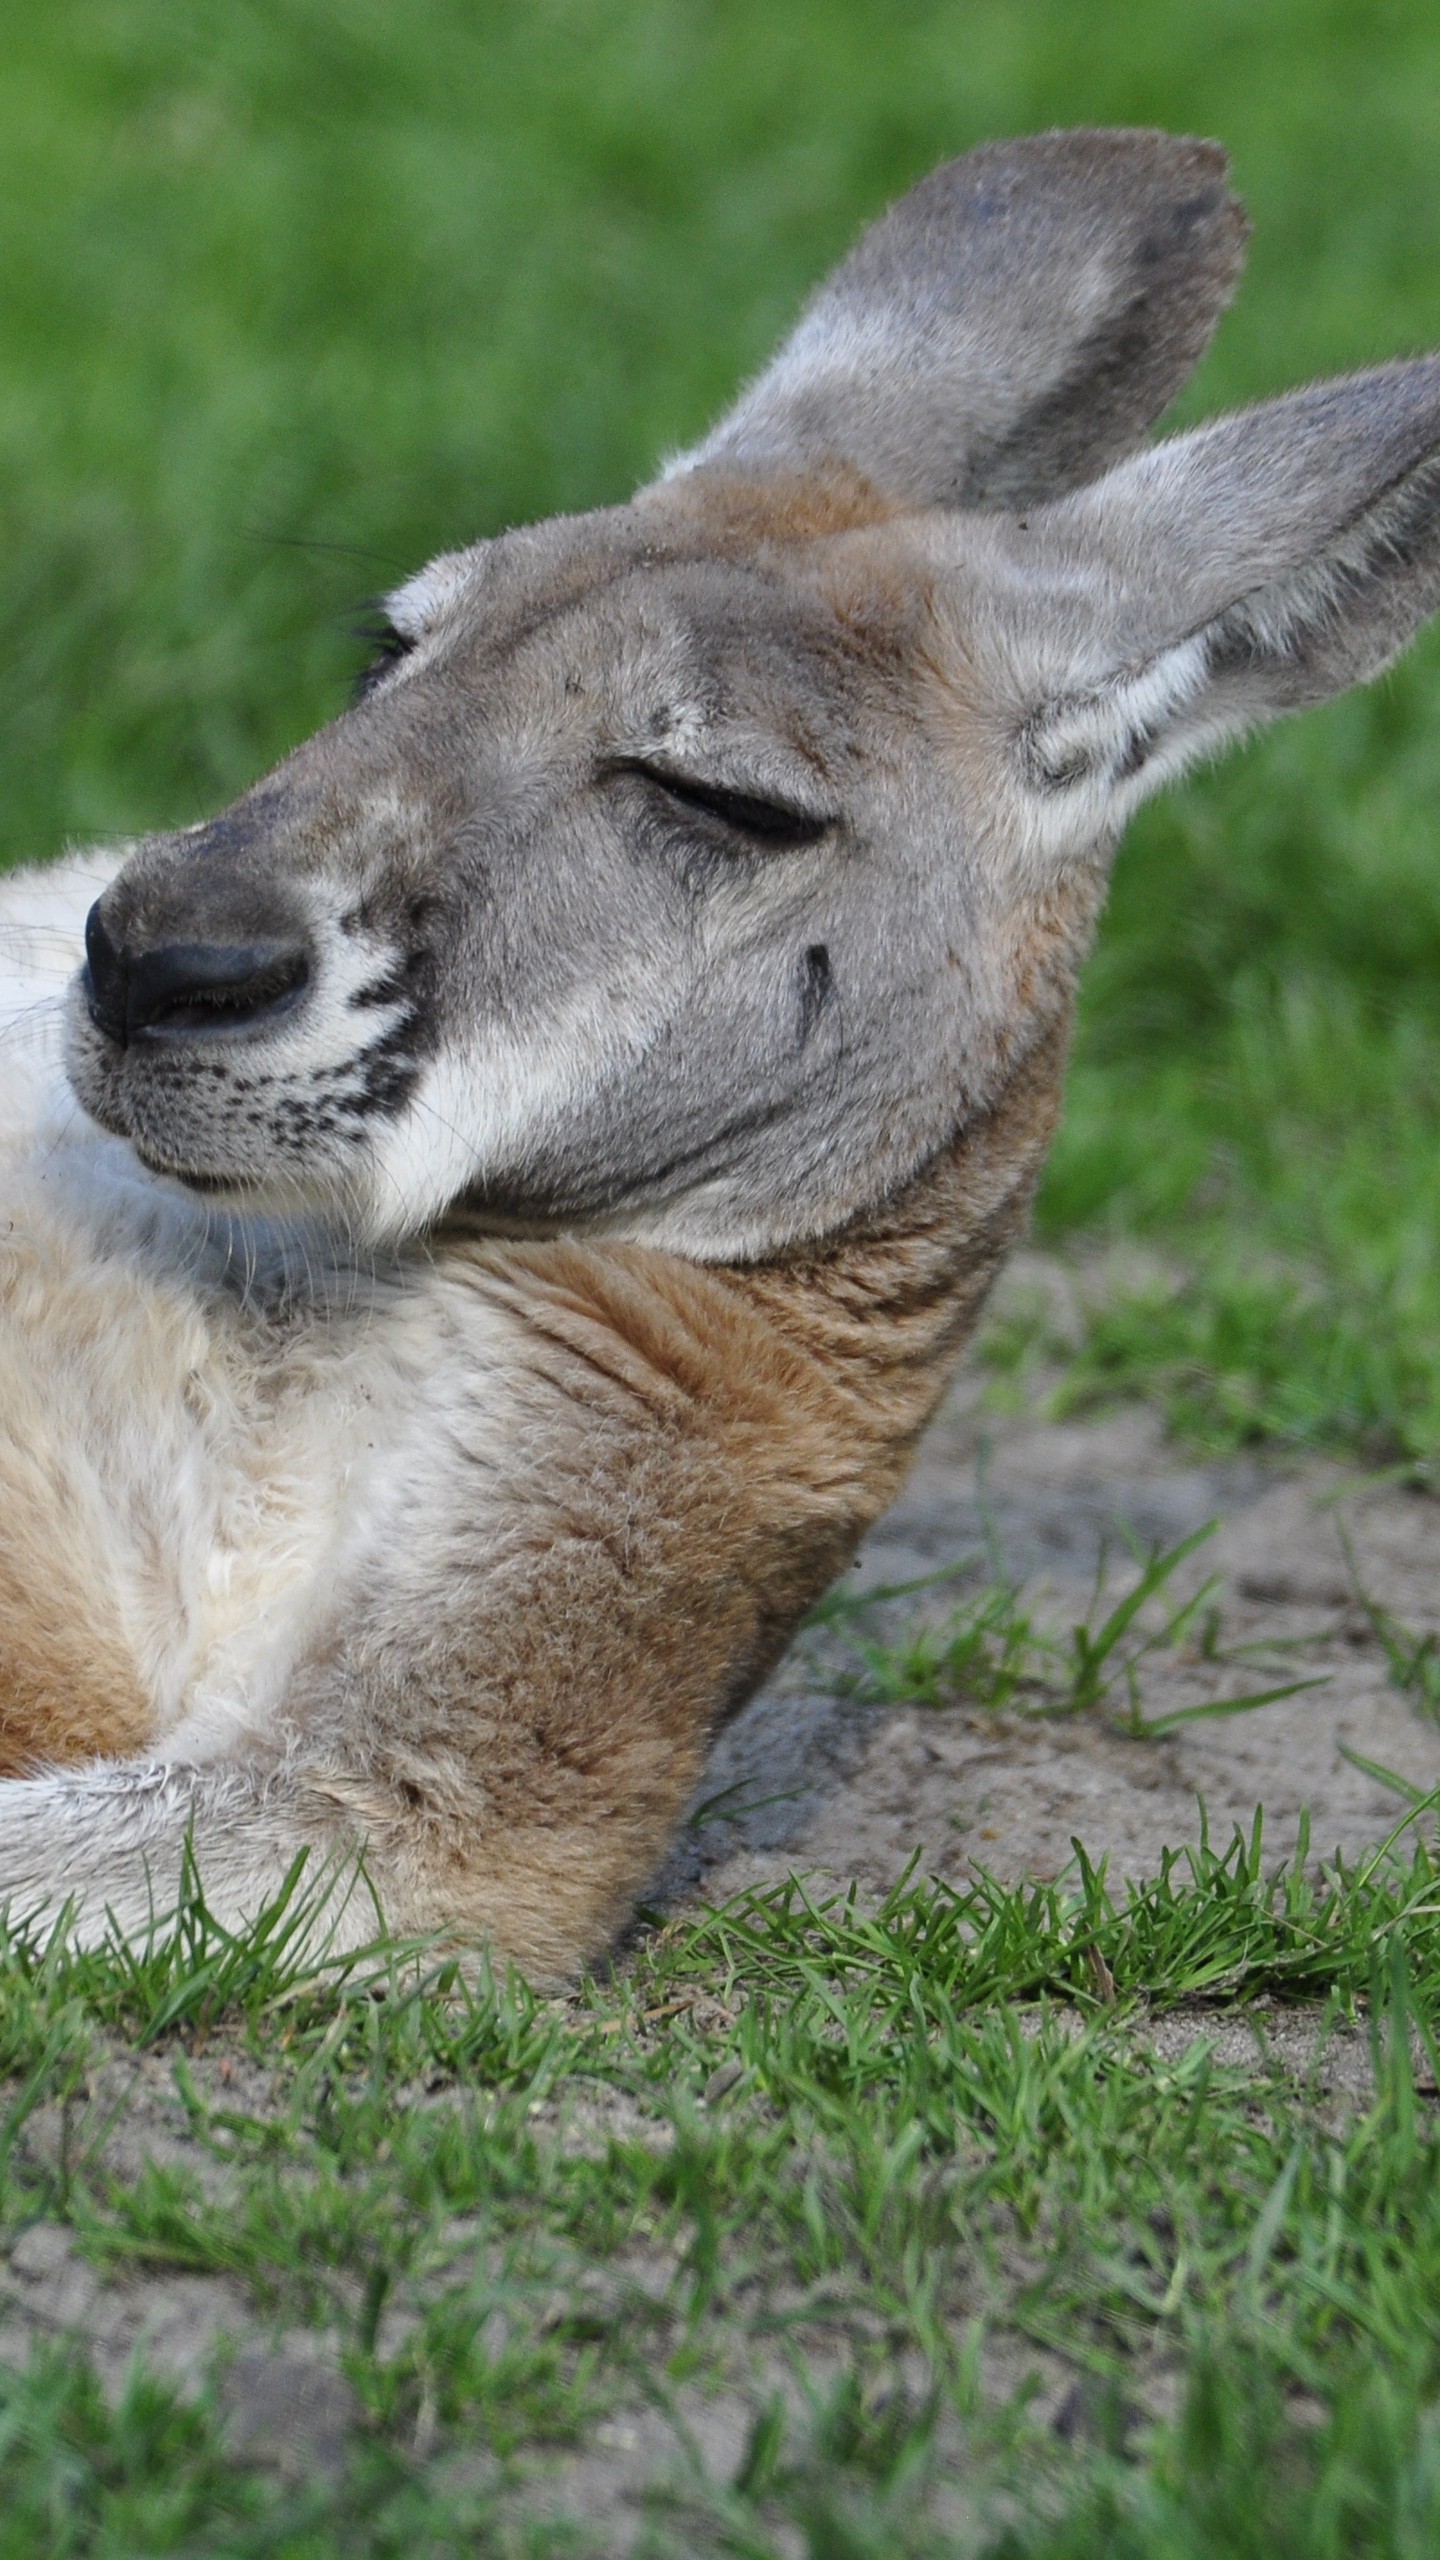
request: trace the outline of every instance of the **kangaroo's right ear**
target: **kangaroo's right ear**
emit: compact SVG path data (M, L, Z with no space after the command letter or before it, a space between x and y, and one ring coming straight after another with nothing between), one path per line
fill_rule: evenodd
M671 465L666 476L706 465L795 470L837 460L853 467L901 505L1016 510L1060 496L1128 454L1177 393L1199 359L1239 277L1248 225L1226 183L1227 159L1218 144L1145 130L1077 130L982 146L925 178L872 227L811 303L777 357L703 444Z
M1011 701L1012 743L1029 802L1032 839L1062 856L1112 838L1139 802L1185 766L1272 717L1322 701L1381 672L1440 605L1440 355L1317 384L1155 446L1064 501L992 530L1007 567L1008 644L995 661L1012 687L1028 651L1035 671Z

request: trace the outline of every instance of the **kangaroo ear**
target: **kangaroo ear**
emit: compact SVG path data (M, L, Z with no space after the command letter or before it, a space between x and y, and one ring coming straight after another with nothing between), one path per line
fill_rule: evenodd
M1227 161L1219 145L1150 131L1080 129L984 146L934 171L873 226L817 295L774 360L709 437L665 475L707 465L800 469L835 460L851 465L903 505L1020 509L1063 494L1130 452L1192 372L1239 277L1248 225L1225 184Z
M1161 445L1121 466L1095 486L1008 528L1007 547L1020 556L1032 604L1019 612L1035 656L1052 658L1017 732L1024 775L1062 841L1092 840L1183 766L1263 720L1322 700L1382 671L1440 604L1440 357L1430 357L1315 386ZM1039 602L1048 587L1057 601L1051 618Z

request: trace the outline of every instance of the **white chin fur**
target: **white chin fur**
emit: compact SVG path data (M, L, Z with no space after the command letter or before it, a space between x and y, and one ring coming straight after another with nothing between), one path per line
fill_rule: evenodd
M618 1017L613 996L585 994L533 1037L476 1044L466 1052L451 1051L430 1062L406 1107L378 1131L353 1177L352 1209L370 1242L390 1244L430 1226L458 1196L497 1171L533 1156L609 1078L642 1053L654 1030L639 1019Z

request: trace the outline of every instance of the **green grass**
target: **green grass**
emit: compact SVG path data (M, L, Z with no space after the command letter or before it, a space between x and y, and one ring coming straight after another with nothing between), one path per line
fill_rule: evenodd
M347 2477L296 2497L226 2459L210 2402L188 2407L141 2378L110 2408L74 2359L45 2354L0 2387L1 2550L328 2552L544 2548L523 2490L538 2457L647 2406L675 2417L674 2462L659 2466L647 2546L658 2552L953 2552L958 2482L972 2552L1423 2552L1440 2523L1433 2403L1440 2372L1440 2131L1427 2029L1440 1993L1440 1863L1423 1844L1321 1880L1269 1870L1259 1832L1220 1855L1205 1848L1121 1899L1084 1863L1068 1887L900 1885L878 1909L814 1904L792 1885L647 1940L618 1978L563 2004L383 1955L306 1975L278 1928L237 1949L193 1906L181 1937L134 1962L20 1937L0 1957L2 2062L21 2092L0 2157L0 2233L62 2218L96 2265L227 2274L271 2317L336 2337L361 2413ZM116 2182L84 2092L117 2038L166 2056L189 2114L197 2160ZM1288 2002L1319 2019L1365 2008L1375 2057L1371 2099L1339 2113L1265 2055ZM1220 2067L1202 2034L1157 2053L1147 2021L1172 2006L1248 2003L1257 2043L1248 2068ZM205 2059L250 2049L271 2069L263 2109L227 2101ZM745 2415L723 2469L684 2453L717 2390ZM71 2103L69 2145L31 2150L22 2118L40 2093ZM1059 2433L1033 2399L1029 2361L1068 2384ZM200 2167L225 2170L238 2200L220 2210Z
M1207 1542L1220 1524L1214 1520L1169 1548L1134 1556L1138 1569L1123 1596L1106 1604L1106 1557L1102 1555L1090 1614L1059 1630L1016 1582L1003 1577L974 1591L937 1620L921 1617L898 1638L874 1632L876 1611L925 1592L932 1597L966 1568L969 1558L912 1583L831 1594L810 1613L807 1629L841 1628L860 1667L853 1671L833 1658L816 1662L816 1676L869 1704L976 1707L1064 1716L1102 1713L1131 1739L1158 1738L1190 1720L1246 1713L1317 1685L1327 1676L1295 1678L1150 1715L1141 1695L1145 1668L1156 1654L1189 1644L1193 1655L1211 1664L1229 1662L1269 1676L1296 1641L1221 1646L1223 1612L1215 1599L1220 1577L1212 1576L1180 1601L1169 1588L1178 1567ZM1433 1714L1440 1702L1436 1638L1416 1636L1364 1594L1356 1577L1357 1600L1388 1663L1392 1684L1414 1696Z
M966 2551L986 2560L1428 2560L1440 2544L1440 2165L1425 2028L1440 2012L1440 1864L1425 1844L1322 1883L1269 1875L1258 1839L1178 1865L1127 1899L1087 1869L1030 1893L903 1884L879 1912L778 1893L637 1944L617 1975L558 2005L403 1956L307 1972L292 1908L230 1943L194 1907L174 1945L129 1962L18 1938L0 1950L0 2240L58 2219L97 2267L225 2272L267 2319L334 2339L362 2413L345 2478L279 2485L225 2452L214 2385L189 2402L142 2372L108 2398L71 2351L0 2367L0 2554L547 2555L568 2545L534 2509L533 2466L648 2408L675 2422L643 2549L845 2560ZM534 513L618 498L727 397L862 219L934 160L983 136L1093 117L1222 133L1257 221L1250 281L1182 415L1440 340L1440 50L1421 0L1093 0L496 0L64 0L9 25L0 120L1 860L205 813L340 705L366 600L434 550ZM1286 728L1170 797L1133 830L1087 984L1067 1118L1041 1203L1041 1233L1063 1252L1143 1238L1165 1278L1096 1298L1057 1392L1072 1407L1140 1388L1208 1442L1332 1446L1433 1482L1440 1455L1440 728L1435 634L1380 688ZM1003 1587L861 1666L887 1694L1132 1711L1141 1629L1097 1619L1067 1650ZM137 2047L161 2056L188 2110L190 2149L125 2186L106 2165L105 2057ZM1347 2112L1264 2057L1288 2013L1368 2020L1375 2092ZM1151 2022L1176 2006L1256 2021L1252 2066L1154 2042ZM1433 1643L1372 1617L1398 1683L1434 1712ZM997 1372L1056 1346L1022 1314L989 1338ZM215 2058L263 2057L265 2099L228 2095ZM724 2458L704 2455L709 2407L741 2410Z

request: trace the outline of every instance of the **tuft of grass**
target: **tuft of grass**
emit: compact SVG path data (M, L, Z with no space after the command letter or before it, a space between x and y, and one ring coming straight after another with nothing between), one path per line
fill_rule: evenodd
M1043 1623L1018 1586L1006 1579L984 1586L936 1625L922 1624L890 1643L856 1632L850 1639L863 1667L852 1687L868 1704L916 1704L936 1709L962 1702L996 1711L1015 1709L1054 1715L1109 1711L1134 1738L1157 1737L1188 1721L1245 1713L1323 1683L1324 1675L1290 1681L1234 1697L1206 1700L1157 1715L1146 1715L1139 1686L1142 1666L1157 1653L1194 1641L1206 1659L1219 1660L1219 1614L1212 1600L1219 1581L1212 1576L1157 1620L1149 1605L1167 1592L1175 1571L1216 1531L1214 1520L1170 1547L1137 1559L1141 1567L1129 1589L1100 1614L1109 1558L1100 1558L1093 1614L1058 1634ZM963 1563L903 1586L833 1596L811 1614L810 1627L848 1625L900 1597L933 1587L965 1569Z
M878 2005L877 2057L884 2055L884 2023L902 2014L920 1979L959 2011L1052 1996L1086 2009L1117 1996L1144 2000L1151 2010L1204 2000L1252 2000L1265 1995L1357 2001L1368 1993L1376 1948L1402 1936L1424 2006L1440 2002L1440 1944L1436 1854L1420 1839L1400 1862L1393 1853L1409 1821L1353 1868L1339 1860L1318 1879L1308 1871L1308 1835L1291 1862L1267 1866L1259 1812L1252 1830L1219 1853L1208 1843L1166 1856L1156 1879L1128 1887L1119 1902L1078 1843L1072 1878L1004 1887L984 1875L960 1887L932 1878L902 1882L870 1913L852 1895L816 1906L797 1881L722 1908L682 1932L684 1970L710 1966L718 1998L738 1981L760 1979L778 2003L808 1990L830 2014L819 1985L830 1980ZM1096 1995L1090 1951L1101 1954L1109 1987ZM679 1962L662 1939L667 1974Z

